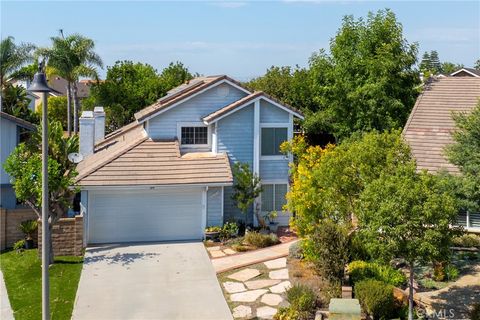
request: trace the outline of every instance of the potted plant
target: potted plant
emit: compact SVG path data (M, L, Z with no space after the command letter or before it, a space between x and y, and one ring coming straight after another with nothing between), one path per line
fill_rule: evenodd
M275 211L271 211L264 215L264 219L268 222L269 228L272 231L276 231L278 227L278 222L276 222L276 218L278 217L278 212L274 210Z
M25 248L28 249L33 249L34 247L34 243L33 236L36 231L38 227L38 222L35 220L27 220L20 223L20 229L25 235Z
M208 239L215 239L219 236L222 229L220 226L210 226L205 229L205 237Z

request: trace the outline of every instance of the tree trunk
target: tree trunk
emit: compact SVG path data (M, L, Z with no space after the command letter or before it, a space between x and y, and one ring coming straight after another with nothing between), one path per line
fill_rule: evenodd
M79 103L77 93L77 87L76 83L73 83L73 95L74 113L74 134L77 134L78 132L78 125Z
M72 119L71 112L71 99L72 101L71 92L71 84L69 81L67 84L67 128L69 138L71 135L71 117Z
M413 320L414 316L413 313L413 309L414 299L413 301L414 289L413 287L414 277L413 262L411 262L409 267L410 271L409 280L409 311L408 318L409 320Z

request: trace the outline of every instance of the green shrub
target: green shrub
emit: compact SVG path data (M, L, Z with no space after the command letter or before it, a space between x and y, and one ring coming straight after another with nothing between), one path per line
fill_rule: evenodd
M365 240L360 237L357 232L356 232L351 235L350 239L349 250L349 255L351 260L362 260L366 261L371 259L372 258L367 249L365 245Z
M472 247L480 247L480 237L479 235L471 234L464 234L464 235L453 238L452 242L454 246L459 247L469 248Z
M238 233L239 229L238 225L234 222L226 222L223 226L220 231L220 239L223 241L225 241L231 238L236 236Z
M38 226L38 222L35 220L25 220L27 221L22 221L20 224L19 229L24 233L27 240L31 240L33 237L33 233L37 230Z
M356 283L354 288L355 296L359 300L363 310L375 319L392 319L395 315L395 309L393 291L393 286L377 280L371 279L363 280Z
M301 246L301 241L298 241L294 243L289 247L289 257L292 258L299 259L303 259L303 249Z
M444 270L446 280L448 281L452 281L456 280L459 276L459 272L457 268L454 266L450 264L451 265L447 265Z
M480 320L480 303L474 303L472 307L471 308L469 315L471 320Z
M274 245L279 243L280 242L278 238L275 234L263 234L256 232L249 232L245 234L244 241L247 244L257 248L262 248Z
M328 280L341 280L344 275L344 269L345 265L348 261L349 230L349 226L340 225L331 220L324 220L316 226L315 226L311 234L306 238L303 246L305 258L312 262L317 272L323 277Z
M374 279L390 284L394 286L400 286L405 285L407 280L404 274L400 271L395 269L390 266L386 265L380 265L376 263L371 262L359 261L354 261L349 263L347 267L347 271L350 276L350 280L354 283L367 279Z
M210 226L209 228L208 226L205 230L205 232L221 232L222 228L219 226Z
M313 289L307 286L299 284L294 284L291 288L286 291L287 300L290 304L290 306L286 308L280 308L277 313L274 317L274 319L279 320L304 320L311 319L316 309L317 301L317 297Z
M19 252L23 251L25 247L26 243L26 241L22 239L23 240L20 240L14 243L13 248L15 250Z

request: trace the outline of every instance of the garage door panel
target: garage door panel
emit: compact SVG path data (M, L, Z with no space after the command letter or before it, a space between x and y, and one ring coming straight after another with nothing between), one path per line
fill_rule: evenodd
M158 241L199 239L203 236L202 225L202 190L198 189L191 190L181 190L173 191L169 190L159 191L145 190L141 192L132 192L91 193L88 223L89 227L89 243L125 242L142 241Z

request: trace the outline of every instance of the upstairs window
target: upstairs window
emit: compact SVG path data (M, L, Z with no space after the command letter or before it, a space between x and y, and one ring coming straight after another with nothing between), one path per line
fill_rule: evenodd
M184 145L208 145L208 128L205 126L187 126L183 127L182 125L181 130L181 144Z
M287 128L262 128L261 135L261 156L281 156L283 155L280 150L280 146L283 142L288 140L288 135Z

